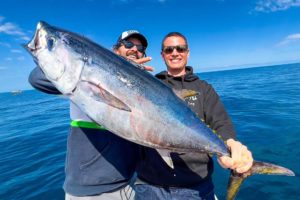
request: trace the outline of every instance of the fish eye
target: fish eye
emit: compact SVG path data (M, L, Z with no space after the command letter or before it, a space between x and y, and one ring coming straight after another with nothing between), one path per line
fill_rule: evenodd
M55 41L55 38L54 37L50 37L48 38L47 39L47 46L49 51L51 51L53 49Z

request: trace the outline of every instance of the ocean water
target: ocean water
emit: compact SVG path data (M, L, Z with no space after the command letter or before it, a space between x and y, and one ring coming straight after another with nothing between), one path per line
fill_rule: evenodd
M239 140L246 144L252 152L256 160L270 162L290 168L296 173L295 177L257 175L246 180L236 199L248 200L253 199L273 200L286 199L291 200L300 199L300 83L300 64L285 65L264 67L205 73L198 74L201 78L211 83L219 94L228 111L235 125ZM7 200L18 199L22 200L59 199L64 199L64 193L62 187L64 176L64 167L69 118L68 107L68 101L63 98L31 90L15 95L4 93L0 93L0 114L1 118L0 125L0 200ZM214 178L217 196L221 199L225 199L227 183L229 172L221 168L216 163Z

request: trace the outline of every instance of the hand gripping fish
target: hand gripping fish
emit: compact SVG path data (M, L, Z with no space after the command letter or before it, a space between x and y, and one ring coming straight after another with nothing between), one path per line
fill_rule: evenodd
M94 121L119 136L136 143L156 149L160 152L170 151L177 152L204 152L221 156L230 154L224 142L196 116L181 98L192 94L188 91L176 92L146 71L115 54L109 50L80 35L55 27L51 26L44 22L39 22L33 39L25 46L47 77L63 95L67 96L74 103ZM253 166L247 173L242 174L232 173L229 183L227 199L234 199L243 180L253 174L273 174L294 176L293 172L288 169L268 163L255 162ZM172 168L172 163L163 156Z

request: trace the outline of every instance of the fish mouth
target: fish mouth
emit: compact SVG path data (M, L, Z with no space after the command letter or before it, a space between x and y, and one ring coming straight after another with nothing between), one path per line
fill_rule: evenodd
M23 45L31 54L35 54L38 50L42 49L42 45L41 41L43 38L43 34L41 34L41 32L45 32L47 31L43 31L47 25L47 23L40 21L37 25L36 31L34 36L32 40L27 44Z
M39 39L38 40L39 32L41 30L37 30L34 37L32 41L26 45L26 47L29 51L33 53L39 50L40 48L41 50Z

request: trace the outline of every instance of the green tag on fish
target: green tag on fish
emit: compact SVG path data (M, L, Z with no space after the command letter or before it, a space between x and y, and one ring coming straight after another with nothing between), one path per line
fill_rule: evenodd
M70 125L73 127L85 128L96 129L107 130L104 127L93 122L81 121L72 120Z

